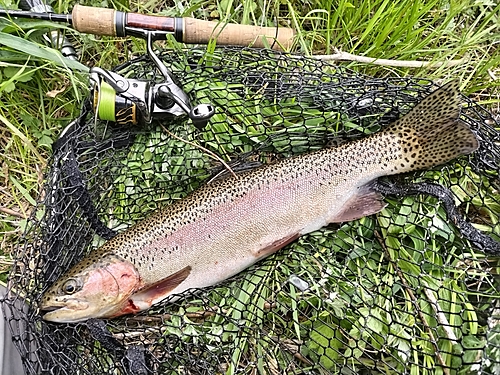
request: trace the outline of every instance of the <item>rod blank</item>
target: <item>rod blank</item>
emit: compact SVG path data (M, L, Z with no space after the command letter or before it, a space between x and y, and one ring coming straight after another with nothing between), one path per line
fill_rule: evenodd
M72 24L72 17L70 14L66 15L63 14L34 12L25 11L7 10L9 11L4 10L0 10L0 16L8 17L13 18L25 18L46 20L50 21L57 22Z

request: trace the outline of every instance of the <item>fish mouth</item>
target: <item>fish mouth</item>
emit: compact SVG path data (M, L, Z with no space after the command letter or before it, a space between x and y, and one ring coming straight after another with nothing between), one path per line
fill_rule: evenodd
M89 304L84 302L78 301L72 301L69 303L67 302L63 305L56 305L44 306L39 309L44 313L42 318L47 321L59 323L76 323L89 318L89 312L88 310Z
M75 311L74 310L70 310L64 307L59 307L61 308L56 308L55 310L51 310L46 313L43 315L43 319L47 321L59 323L71 323L79 321L78 319L75 319L74 315Z
M46 312L50 312L58 310L62 308L64 308L64 306L42 306L41 305L40 310Z
M39 305L40 310L49 313L57 311L64 311L62 310L75 311L84 310L88 308L89 304L88 302L82 301L75 299L69 299L64 301L55 301L51 303L43 303Z

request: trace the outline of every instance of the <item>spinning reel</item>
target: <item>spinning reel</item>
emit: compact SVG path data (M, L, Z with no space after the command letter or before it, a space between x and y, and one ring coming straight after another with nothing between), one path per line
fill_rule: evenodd
M164 77L161 82L153 82L149 80L129 79L118 74L98 67L90 68L91 91L93 99L92 105L96 118L114 122L120 125L141 125L149 123L155 119L160 119L172 116L175 117L187 114L197 127L203 127L216 111L212 104L199 104L193 107L190 102L188 95L175 83L170 72L153 51L153 42L158 39L166 37L164 32L136 29L134 34L147 40L147 54Z

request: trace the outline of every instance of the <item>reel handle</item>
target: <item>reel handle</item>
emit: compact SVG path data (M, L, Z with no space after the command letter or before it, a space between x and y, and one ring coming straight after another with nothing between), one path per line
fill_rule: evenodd
M261 48L269 45L276 49L289 49L293 43L294 31L289 28L279 28L232 24L226 24L210 21L199 20L192 18L178 18L121 12L113 9L75 5L72 14L72 25L78 31L97 35L120 36L135 35L134 31L148 30L172 33L178 42L207 44L210 40L216 39L218 45L230 45L251 46Z

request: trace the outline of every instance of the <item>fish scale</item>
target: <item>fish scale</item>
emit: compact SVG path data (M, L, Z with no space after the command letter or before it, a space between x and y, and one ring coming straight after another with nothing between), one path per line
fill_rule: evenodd
M118 235L90 254L60 278L43 296L39 307L47 311L43 319L58 322L76 322L91 318L108 318L144 310L173 294L181 293L191 288L200 288L216 284L236 274L304 234L317 230L329 223L353 220L379 212L385 205L380 194L372 190L372 183L379 177L432 167L473 151L479 146L475 135L459 118L458 82L454 81L434 92L418 104L405 116L381 131L360 140L286 159L207 184L182 199L157 211L147 218Z

